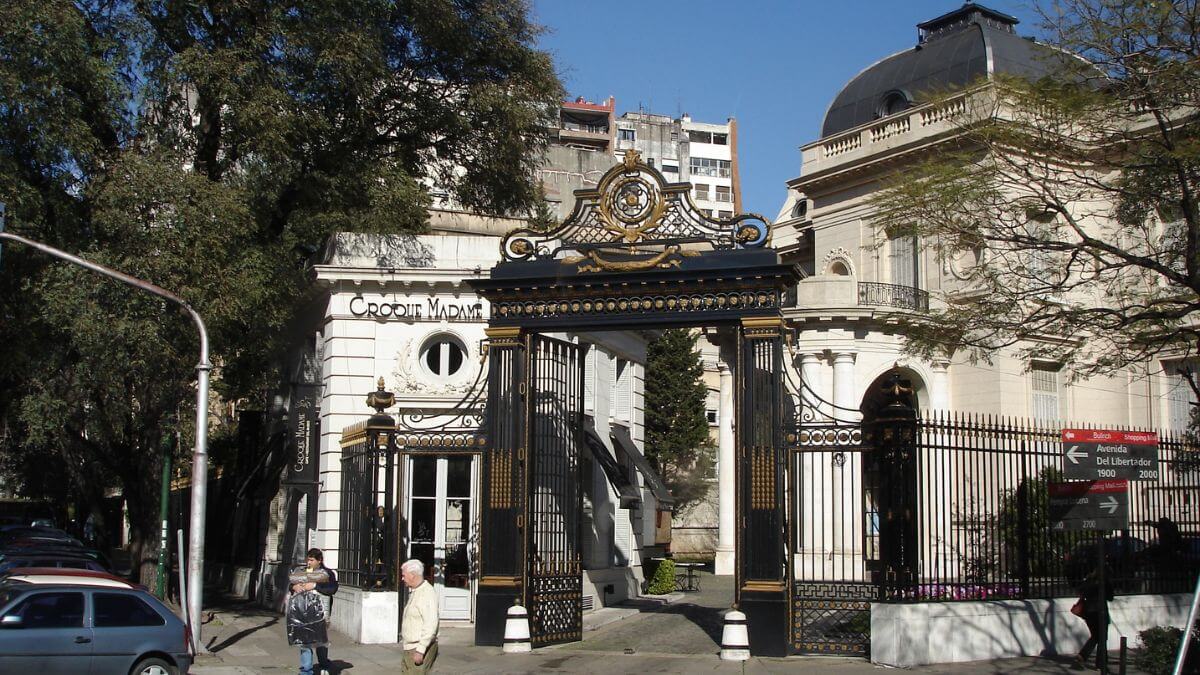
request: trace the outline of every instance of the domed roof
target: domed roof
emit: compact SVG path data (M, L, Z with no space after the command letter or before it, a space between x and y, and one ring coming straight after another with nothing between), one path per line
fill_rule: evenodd
M1036 78L1057 69L1055 64L1062 64L1064 54L1058 50L1017 35L1014 28L1019 21L1015 18L968 1L959 9L918 25L919 42L914 48L891 55L862 71L842 89L827 110L822 130L823 138L899 111L921 101L922 94L965 86L982 77L991 78L996 72Z

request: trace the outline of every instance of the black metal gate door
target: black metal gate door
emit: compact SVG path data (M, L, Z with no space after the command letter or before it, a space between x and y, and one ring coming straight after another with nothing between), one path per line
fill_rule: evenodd
M531 643L535 647L582 640L582 584L580 518L582 509L579 479L579 434L582 423L583 386L583 361L577 344L533 334L530 345L529 393L527 397L530 451L527 473L528 500L526 605L530 618Z
M787 438L792 449L791 547L793 646L795 653L864 656L870 653L870 601L878 595L873 571L878 562L878 516L875 499L879 478L864 450L861 426L855 423L803 424Z

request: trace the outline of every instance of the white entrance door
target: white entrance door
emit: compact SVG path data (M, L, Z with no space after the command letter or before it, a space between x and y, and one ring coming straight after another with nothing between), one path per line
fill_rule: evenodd
M470 620L472 606L473 512L472 487L474 483L475 458L470 455L430 456L410 456L408 495L408 558L415 558L425 563L426 578L434 584L440 600L440 618L446 620Z

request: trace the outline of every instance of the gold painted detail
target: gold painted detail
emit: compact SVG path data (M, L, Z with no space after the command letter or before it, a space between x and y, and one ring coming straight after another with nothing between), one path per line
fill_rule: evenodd
M504 345L512 345L520 336L521 329L518 327L489 327L484 330L485 334L490 340L493 347L498 347Z
M576 191L576 207L568 218L549 231L521 228L507 232L500 245L502 256L509 260L524 260L559 257L561 251L575 251L581 254L590 246L620 245L628 247L631 252L657 253L662 245L686 241L719 249L765 245L770 229L770 223L759 214L743 214L730 218L712 218L699 210L691 198L689 185L685 183L669 183L662 173L642 160L639 151L631 149L623 153L621 160L601 177L595 189ZM613 270L650 269L641 267L612 267Z
M482 586L497 587L516 588L521 585L521 578L510 576L488 576L486 575L481 577L478 583Z
M367 406L375 409L381 415L385 409L395 404L395 397L393 393L385 390L385 379L381 376L378 380L378 387L377 391L369 393L366 399Z
M493 301L493 309L501 316L518 318L527 317L557 317L584 316L611 313L619 310L623 313L666 312L676 313L713 312L740 308L744 310L773 309L778 307L775 293L729 292L704 292L664 295L630 296L535 303L518 299ZM747 336L762 337L779 336L779 328L758 329L746 329ZM494 338L491 343L494 348L504 346Z
M428 448L455 449L478 452L487 446L487 440L486 436L469 432L454 433L426 433L398 436L396 441L399 446L410 448Z
M751 509L773 509L776 505L775 489L776 485L776 476L774 459L775 455L773 448L769 447L756 446L751 449Z
M489 507L495 509L504 509L512 507L512 472L513 466L511 450L496 451L491 455Z
M357 443L365 442L367 433L367 422L364 420L347 426L343 430L340 443L343 448Z
M580 264L576 270L581 273L608 271L637 271L658 268L662 269L677 268L682 264L683 257L692 257L700 255L698 251L683 251L679 245L670 245L656 255L628 260L611 260L604 258L599 250L589 250L582 256L569 256L563 259L562 264L567 265ZM579 264L590 260L592 263ZM568 309L564 307L564 312Z
M776 337L782 334L783 328L783 321L781 317L751 317L742 319L743 332L746 338L751 339L759 339Z
M783 592L787 583L781 580L777 581L759 580L746 580L741 587L741 591L752 592Z

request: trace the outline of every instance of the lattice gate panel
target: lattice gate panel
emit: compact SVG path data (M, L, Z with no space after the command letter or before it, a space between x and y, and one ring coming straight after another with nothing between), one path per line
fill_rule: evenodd
M530 413L527 417L531 426L527 545L528 610L531 620L531 642L534 647L582 640L582 582L580 522L582 506L581 501L578 434L582 424L583 361L577 344L536 335L531 338Z
M581 570L578 564L570 565L557 571L551 566L535 564L530 576L530 592L535 600L531 603L530 618L531 643L535 647L582 640L582 597Z
M870 648L870 605L879 595L874 573L878 557L878 527L877 486L881 479L870 460L868 448L864 446L861 424L832 421L799 423L787 439L793 451L791 462L791 518L792 648L795 653L852 656L868 656Z
M794 630L793 639L795 652L802 654L817 654L867 656L870 649L870 602L878 594L874 584L829 582L825 583L795 583L793 601Z

